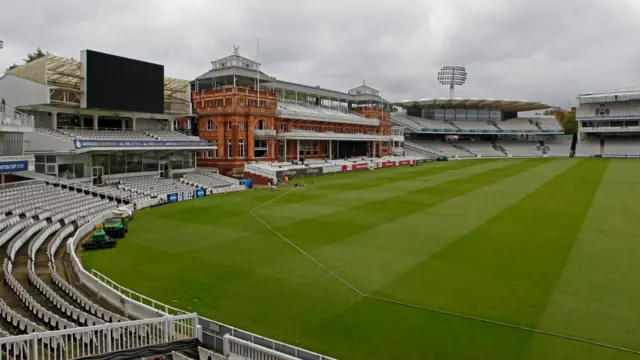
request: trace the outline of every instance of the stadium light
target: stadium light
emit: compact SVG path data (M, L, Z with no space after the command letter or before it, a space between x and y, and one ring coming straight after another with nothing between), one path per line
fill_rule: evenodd
M466 67L462 66L445 66L440 69L437 77L438 81L443 85L449 86L450 92L450 98L453 99L454 95L455 87L465 85L467 78L467 74Z

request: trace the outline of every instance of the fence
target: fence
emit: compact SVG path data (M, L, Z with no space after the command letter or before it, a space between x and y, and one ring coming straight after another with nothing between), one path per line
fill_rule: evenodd
M165 316L167 317L108 324L54 331L40 332L24 335L0 338L0 348L4 350L3 358L22 359L73 359L83 357L100 355L111 352L133 349L142 347L198 338L201 334L198 325L196 314Z
M254 344L250 342L235 338L229 335L224 335L224 356L238 355L248 359L275 360L297 360L297 358Z

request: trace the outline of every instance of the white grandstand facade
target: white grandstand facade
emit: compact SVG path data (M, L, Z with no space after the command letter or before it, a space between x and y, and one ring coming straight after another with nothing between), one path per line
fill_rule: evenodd
M640 89L619 90L585 93L578 96L579 106L576 113L576 119L578 123L578 141L576 145L576 156L595 157L640 157Z
M7 144L12 137L20 136L20 151L12 149L9 153L23 152L30 156L31 165L22 175L49 181L74 183L85 182L103 186L107 181L141 175L168 178L194 171L197 165L196 153L204 151L210 151L215 148L199 138L173 130L177 119L189 115L191 110L189 81L166 77L160 79L162 87L156 100L161 110L154 112L127 109L90 107L88 100L90 72L86 60L86 51L82 51L79 60L50 55L8 71L0 80L0 100L4 114L2 123L4 128L11 126L13 132L3 131L4 137L3 144ZM109 90L135 93L137 84L133 83L123 88L115 88ZM112 95L94 91L93 99L108 98ZM101 70L114 76L107 67Z
M396 125L404 127L405 137L404 147L407 155L452 159L508 157L567 157L571 155L572 137L564 135L564 130L554 116L544 116L539 113L552 107L538 102L471 98L467 99L456 98L452 99L435 99L407 100L393 103L399 111L391 113L391 121Z

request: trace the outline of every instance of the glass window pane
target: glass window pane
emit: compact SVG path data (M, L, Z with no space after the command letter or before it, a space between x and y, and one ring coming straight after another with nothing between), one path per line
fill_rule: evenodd
M113 153L109 155L110 174L122 174L126 173L126 157L124 152L116 152L118 153Z
M73 164L62 164L58 165L58 177L64 179L74 179L75 177L74 169Z
M126 168L127 173L131 173L140 172L142 171L142 158L141 154L131 152L127 152L126 159L127 157L127 170Z
M84 170L84 164L81 164L77 163L75 164L74 165L74 170L75 178L81 178L85 177Z

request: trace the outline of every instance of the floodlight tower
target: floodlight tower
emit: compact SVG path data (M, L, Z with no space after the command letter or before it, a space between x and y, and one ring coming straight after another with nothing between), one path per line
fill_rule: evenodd
M448 85L450 90L450 98L453 99L455 87L464 85L466 83L467 75L466 67L462 66L443 66L438 73L438 81L443 85Z

